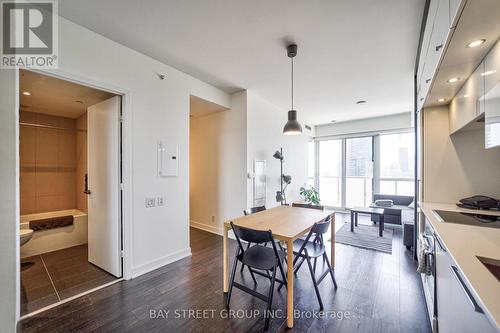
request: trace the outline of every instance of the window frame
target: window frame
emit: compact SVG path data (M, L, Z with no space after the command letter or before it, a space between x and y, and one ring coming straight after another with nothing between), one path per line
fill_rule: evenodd
M396 194L397 192L397 182L405 181L414 182L415 180L414 176L407 178L389 178L380 176L380 161L381 157L380 136L384 135L409 133L414 134L414 128L405 128L396 130L378 131L357 133L335 136L316 137L311 140L314 141L314 158L315 162L314 179L315 188L321 193L319 181L319 169L320 151L319 147L320 141L341 140L342 144L342 166L341 177L342 181L341 198L341 207L325 205L324 206L329 209L345 211L350 210L346 206L346 175L347 171L346 146L347 139L367 137L372 137L372 155L373 167L372 190L372 196L376 193L380 193L380 181L396 181ZM311 179L308 172L308 180Z

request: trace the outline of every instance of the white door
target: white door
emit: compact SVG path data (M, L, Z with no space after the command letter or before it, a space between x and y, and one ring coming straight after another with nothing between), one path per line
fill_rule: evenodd
M118 277L122 276L121 252L120 195L120 120L121 99L118 95L107 100L89 107L87 111L88 145L88 188L90 192L88 196L88 258L89 262Z

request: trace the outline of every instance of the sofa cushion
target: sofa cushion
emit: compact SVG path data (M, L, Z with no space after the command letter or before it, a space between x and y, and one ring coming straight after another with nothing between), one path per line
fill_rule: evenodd
M394 205L407 206L409 206L412 201L415 200L413 196L394 195L382 194L374 194L373 197L373 201L381 199L386 199L393 200Z

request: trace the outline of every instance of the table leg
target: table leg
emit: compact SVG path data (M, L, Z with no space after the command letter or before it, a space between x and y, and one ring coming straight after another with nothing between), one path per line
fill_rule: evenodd
M380 215L379 222L379 236L381 237L383 236L384 224L384 215L382 215L384 214Z
M287 328L293 328L293 323L294 319L293 316L294 312L293 297L293 281L294 277L293 270L293 240L288 240L287 243L287 301Z
M224 224L223 231L223 289L224 293L228 293L228 229Z
M354 213L355 212L351 211L351 232L354 232Z
M331 267L334 268L335 266L335 214L333 214L331 220L331 254L330 258L331 262Z

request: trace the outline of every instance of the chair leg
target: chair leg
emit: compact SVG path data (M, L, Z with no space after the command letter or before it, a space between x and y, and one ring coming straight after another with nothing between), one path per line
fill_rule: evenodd
M313 268L315 274L316 272L317 260L317 256L315 259L314 257L314 263Z
M271 283L268 298L267 315L266 313L265 325L264 330L268 330L271 316L271 312L273 297L275 281L277 268L275 263L271 280Z
M327 257L325 252L323 255L326 260L327 265L335 288L336 289L338 288L336 280L334 276L333 268L331 266L330 262Z
M318 286L316 280L315 275L313 271L312 265L309 257L306 257L306 260L308 264L309 269L313 283L318 300L320 307L320 311L324 310L323 309L323 305L321 297Z
M258 285L257 284L257 282L254 274L251 268L249 266L248 269L252 278L254 282L254 284Z
M299 263L294 269L294 274L296 274L304 262L305 259L302 257L300 262Z
M240 272L243 272L245 266L242 262L242 266ZM247 244L247 246L246 250L248 250L251 244L249 241Z
M236 255L238 254L236 253L234 260L232 272L231 271L230 283L226 301L226 308L228 308L229 310L231 296L234 282L235 274L237 266L238 260Z

